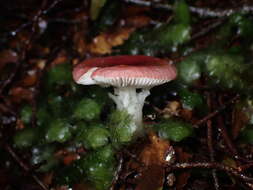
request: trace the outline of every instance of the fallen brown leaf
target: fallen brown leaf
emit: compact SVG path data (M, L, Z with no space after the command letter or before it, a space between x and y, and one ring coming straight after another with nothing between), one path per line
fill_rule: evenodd
M164 166L156 165L151 165L145 170L141 173L140 180L137 185L135 189L136 190L159 190L163 185L164 181L165 171L163 167Z
M53 182L54 174L53 172L49 172L51 173L47 173L45 176L44 175L42 180L45 185L50 186L52 183Z
M77 154L75 153L71 153L67 155L63 158L63 163L66 165L70 165L73 161L77 160L81 157Z
M15 87L10 90L9 95L11 96L11 100L16 103L20 103L20 102L25 100L26 101L32 101L33 97L33 91L30 89L25 88L21 87Z
M119 45L123 44L124 41L129 38L130 34L135 30L132 28L122 28L112 33L104 33L99 35L94 38L91 44L89 44L89 48L90 52L95 54L99 54L103 55L104 54L108 54L112 52L112 48Z
M168 150L170 146L169 142L165 140L161 139L154 133L150 133L149 136L150 144L149 144L145 147L141 153L139 158L142 163L147 166L156 165L162 165L166 164L166 155Z
M88 184L80 183L82 184L75 184L73 188L73 190L96 190Z
M178 190L182 190L185 186L186 185L191 174L189 171L185 171L180 173L179 174L176 179L176 189ZM184 151L183 150L182 148L178 147L175 148L175 149L177 156L178 162L188 162L192 157L192 155Z
M131 27L140 28L146 26L150 23L151 18L143 15L137 15L139 16L134 16L126 18L125 22L124 20L126 26Z
M62 52L59 52L55 58L51 63L52 66L59 64L65 63L67 61L68 57L67 53L64 51L60 51Z
M18 57L17 53L11 50L6 49L6 50L1 51L0 54L0 71L5 65L6 64L11 62L14 63L18 61Z
M37 81L37 74L36 70L32 70L28 71L26 76L20 81L22 81L21 84L23 87L27 87L35 85Z

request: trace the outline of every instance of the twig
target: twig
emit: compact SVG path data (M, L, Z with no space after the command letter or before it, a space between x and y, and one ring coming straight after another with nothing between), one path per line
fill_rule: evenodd
M205 27L201 28L201 30L192 35L190 41L193 41L207 34L215 29L219 26L223 24L226 19L221 19L221 18L219 19L213 23L209 25L208 25Z
M241 173L238 170L231 167L226 166L215 162L206 162L204 163L177 163L173 165L170 165L168 169L174 170L185 169L198 168L215 169L227 172L240 179L241 179L246 182L253 182L253 178L247 176Z
M209 8L205 8L199 7L189 6L190 11L193 13L197 14L201 17L227 17L237 12L249 13L253 13L253 7L252 7L248 5L243 5L243 6L238 8L220 9L213 10ZM129 3L142 6L150 7L156 9L166 10L169 11L173 10L173 5L157 3L153 3L152 1L138 0L122 0L126 3Z
M4 148L13 158L25 172L30 173L30 174L32 177L40 187L44 190L49 190L47 186L34 174L31 173L30 169L18 156L11 147L7 144L6 145L5 143Z
M0 89L0 95L2 94L4 89L12 82L18 71L20 67L22 62L25 61L26 57L27 49L29 48L30 44L33 39L35 31L35 23L37 23L46 5L47 1L48 0L43 0L41 7L34 16L30 22L22 24L22 25L15 30L10 32L10 35L13 36L17 34L17 32L21 31L21 30L27 26L32 25L32 29L31 27L32 32L30 36L24 43L24 47L21 52L20 55L19 62L18 60L15 66L15 67L12 72L8 78L3 84Z
M115 188L115 186L119 178L119 176L122 170L123 166L123 157L122 153L119 153L118 156L118 165L115 172L114 177L112 181L112 183L110 189L110 190L114 190Z
M223 117L221 117L220 114L217 118L218 127L221 133L222 137L223 138L227 148L228 148L228 149L230 153L231 155L232 153L233 158L235 158L237 160L244 162L250 163L251 161L244 158L240 156L235 145L232 141L228 134L227 130L224 124ZM223 103L222 96L220 96L219 101L218 101L221 106Z
M54 0L52 4L47 8L46 9L47 0L44 0L41 5L40 8L37 12L32 18L31 20L21 25L14 30L10 32L9 33L10 36L14 36L25 28L31 26L32 26L32 30L34 33L35 26L39 19L44 15L45 15L58 4L64 0Z
M194 127L198 127L202 124L207 122L209 120L217 115L224 110L230 105L235 103L239 98L239 95L236 95L236 96L231 99L231 100L224 104L219 107L219 108L212 112L208 114L208 115L201 119L197 121L194 125Z
M19 60L18 62L16 62L15 66L7 80L4 81L0 88L0 95L2 94L4 89L12 82L18 71L20 67L21 63Z
M207 141L210 157L211 162L214 162L215 161L214 156L213 142L212 137L212 125L211 120L208 120L207 123ZM217 169L212 169L212 174L214 181L214 186L216 190L219 190L220 189L219 186L216 170Z
M239 171L243 171L251 167L253 167L253 163L251 162L252 163L248 163L244 165L239 166L238 169Z
M229 137L229 136L223 122L222 117L218 116L220 117L217 117L218 127L220 130L222 136L228 148L233 155L234 158L237 158L238 154L238 152L234 145Z

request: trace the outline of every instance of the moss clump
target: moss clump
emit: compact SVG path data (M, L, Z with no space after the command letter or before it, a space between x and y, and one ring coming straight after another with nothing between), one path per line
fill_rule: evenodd
M38 137L38 132L37 128L27 128L29 127L26 128L22 130L17 132L14 137L14 144L19 148L26 148L32 146L36 141L37 143Z
M59 119L55 120L52 120L54 121L50 122L48 129L45 135L45 138L47 142L60 142L62 143L70 139L71 137L71 132L70 130L71 126L67 121Z
M118 145L128 143L132 140L134 133L134 132L131 125L132 123L132 119L130 115L125 111L121 111L117 110L113 112L112 112L110 116L109 117L108 127L109 127L111 133L111 137L113 142Z
M105 190L109 188L111 184L115 171L115 162L114 153L110 145L105 147L101 148L91 153L83 159L78 162L80 168L81 167L82 168L88 180L92 182L92 183L96 188L98 190Z
M188 123L183 122L181 121L175 120L169 119L171 120L167 120L157 125L156 127L158 131L158 133L160 137L165 139L170 140L177 142L181 141L186 138L192 135L193 133L193 127Z
M98 119L102 110L101 106L94 100L93 99L85 98L78 103L77 104L75 109L74 110L73 117L77 119L82 119L86 121L90 121Z
M53 67L47 72L46 77L46 82L48 86L53 87L54 87L55 84L59 85L68 84L72 81L72 76L71 72L69 72L71 69L71 64L67 63L63 63L65 64L58 64Z
M109 142L109 138L110 134L108 130L103 125L99 124L92 124L92 125L82 131L81 135L78 137L86 148L90 148L95 149L101 147L105 145Z
M242 131L240 134L240 139L245 142L249 144L253 144L253 125L247 125Z
M180 1L175 3L174 10L175 15L175 19L173 23L167 24L162 24L150 30L146 29L133 33L127 41L121 46L117 48L120 54L130 54L135 55L142 54L147 55L154 56L158 54L164 54L170 51L174 51L173 52L177 50L179 45L181 45L189 41L191 28L190 25L190 14L188 6L184 1Z
M56 147L52 145L46 145L42 146L37 146L33 147L31 152L32 152L31 164L33 165L37 165L41 164L41 165L37 170L41 172L46 172L52 169L56 166L58 165L59 161L54 157L54 153L56 149Z
M32 107L30 105L26 105L21 109L20 116L21 120L26 124L29 124L31 122L32 116Z

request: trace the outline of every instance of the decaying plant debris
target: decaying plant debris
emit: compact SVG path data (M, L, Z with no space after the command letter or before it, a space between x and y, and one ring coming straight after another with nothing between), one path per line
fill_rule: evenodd
M181 0L176 1L156 0L87 0L82 1L58 0L47 1L17 0L0 3L1 14L0 45L0 102L1 150L0 189L24 189L63 190L67 189L84 190L89 189L110 190L207 189L253 189L253 175L252 171L253 161L253 101L252 97L253 87L252 55L253 29L253 6L251 1ZM72 70L75 65L84 60L96 57L135 54L153 56L172 61L177 67L179 77L173 82L152 88L151 95L146 100L143 111L144 115L145 135L133 140L128 125L131 118L126 112L115 111L115 105L106 95L113 90L93 86L83 87L75 84L72 78Z

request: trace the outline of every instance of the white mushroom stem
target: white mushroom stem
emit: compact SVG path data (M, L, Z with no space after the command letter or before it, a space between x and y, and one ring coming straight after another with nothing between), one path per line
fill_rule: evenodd
M114 88L114 95L110 93L109 92L109 97L113 99L113 100L116 104L118 110L125 110L132 116L134 125L133 128L133 132L134 130L137 134L138 133L142 131L142 111L145 99L150 93L148 89L142 89L142 91L137 93L136 88L132 87L121 87L119 88Z

